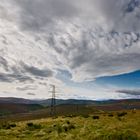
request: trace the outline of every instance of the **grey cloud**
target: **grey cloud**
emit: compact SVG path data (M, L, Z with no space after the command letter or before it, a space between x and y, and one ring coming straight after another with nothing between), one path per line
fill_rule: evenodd
M11 79L8 77L9 76L1 73L0 76L0 81L3 82L11 82Z
M47 83L43 82L39 82L39 84L46 87L47 85Z
M130 95L135 95L133 96L137 95L140 95L140 90L119 90L116 92L123 93Z
M59 37L54 35L52 41L53 39L54 48L59 58L61 55L61 61L65 60L64 63L69 69L72 74L73 80L79 80L81 76L81 81L84 80L92 80L97 77L115 75L133 71L139 69L140 67L139 63L140 59L139 46L140 39L140 35L136 33L119 33L113 32L105 33L101 30L94 31L90 29L86 31L82 29L81 29L79 34L81 36L75 39L74 33L70 36L65 37L67 36L61 37L59 40Z
M44 27L48 26L52 26L52 24L55 24L54 20L59 20L72 17L76 15L78 11L75 7L75 5L69 1L63 0L33 0L35 1L29 0L16 0L21 9L20 15L21 19L21 27L26 30L39 31L41 30L42 32L44 29Z
M36 67L32 66L29 66L25 64L25 63L21 61L15 65L11 66L8 61L4 57L0 56L0 65L2 69L4 69L5 72L1 72L0 75L0 81L3 82L15 82L15 81L19 82L23 82L23 83L27 81L34 82L35 79L45 80L43 79L47 77L51 77L53 76L53 72L51 70L47 69L40 69Z
M94 4L96 3L96 5L94 5L98 8L95 8L97 13L101 13L99 15L105 20L104 24L108 25L108 28L111 29L115 29L116 31L123 32L139 32L140 30L140 23L139 25L140 19L140 15L139 17L140 11L140 0L107 0L101 1L103 0L92 0L93 5Z
M18 68L14 67L10 68L14 71L11 71L14 73L0 73L0 81L3 82L16 82L14 81L23 82L29 81L33 82L35 78L36 79L37 77L37 80L40 76L40 80L41 79L43 80L44 78L53 76L53 72L49 70L41 70L35 67L31 66L32 67L25 65L24 64L23 69L21 66L20 71L16 69ZM20 90L20 88L17 89ZM29 75L30 74L32 75Z
M103 28L107 27L110 30L114 30L114 29L121 32L136 32L140 31L140 23L139 25L140 19L140 1L138 0L107 0L101 1L103 0L80 0L76 1L72 0L71 1L61 0L34 0L34 2L31 1L33 0L16 0L21 10L20 11L20 24L22 28L23 29L28 30L32 30L33 32L38 31L44 32L46 27L47 28L51 28L50 30L54 33L56 29L51 26L56 26L59 21L63 22L64 21L72 22L76 22L74 18L79 19L81 25L86 22L88 25L87 21L92 20L92 24L93 24L97 22L99 27ZM103 23L99 21L101 20L99 19L103 19Z
M26 75L37 80L42 80L53 76L53 71L59 69L68 70L72 75L72 79L76 81L92 80L98 77L116 75L140 69L139 60L140 62L140 33L138 33L140 28L139 19L138 15L140 11L138 0L103 0L80 0L76 1L56 0L15 0L15 5L19 8L17 12L19 19L15 21L16 25L22 27L22 30L16 29L15 32L22 32L22 36L15 35L15 42L21 47L17 47L17 52L21 52L25 49L25 54L26 59L20 58L20 60L15 60L16 64L11 68L13 73L17 73L16 77L21 80L20 74ZM45 29L57 23L57 28L51 28L50 32L45 30ZM33 64L36 60L42 63L46 69L42 68L39 63ZM0 60L4 64L0 64L6 68L7 66L4 60ZM3 80L10 80L5 76L1 76ZM29 33L22 31L25 29L28 31L33 31ZM26 61L22 63L17 63L22 60ZM7 50L7 54L12 52ZM37 30L41 31L35 34ZM40 40L34 40L35 37ZM14 54L15 59L18 57ZM48 59L48 63L44 61ZM47 69L47 64L50 67ZM19 64L21 66L15 66Z
M0 66L3 67L7 72L8 70L8 62L7 62L5 58L4 60L4 58L0 56Z
M25 65L23 66L25 71L26 72L27 72L33 75L34 76L45 77L43 78L48 77L49 77L53 76L53 72L51 70L45 69L40 69L36 67L32 66Z
M9 77L14 78L14 79L19 81L19 82L32 81L33 82L34 81L31 77L24 75L22 75L10 74Z
M25 75L13 74L0 73L0 81L3 82L11 82L20 81L18 82L32 81L33 83L34 80L30 77Z
M27 93L27 95L35 96L37 94L33 93Z
M126 10L127 12L131 12L140 7L140 1L138 0L130 0L128 6L127 4Z
M20 91L33 90L35 90L39 87L37 86L32 86L34 85L30 86L32 85L26 85L28 86L20 87L15 88Z

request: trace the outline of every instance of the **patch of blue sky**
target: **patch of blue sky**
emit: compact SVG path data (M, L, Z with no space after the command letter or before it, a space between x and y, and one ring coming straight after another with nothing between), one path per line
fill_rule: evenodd
M138 71L137 71L125 74L114 76L109 76L103 77L96 79L96 80L95 82L100 85L104 85L108 84L113 85L120 87L135 88L139 88L140 86L140 70Z

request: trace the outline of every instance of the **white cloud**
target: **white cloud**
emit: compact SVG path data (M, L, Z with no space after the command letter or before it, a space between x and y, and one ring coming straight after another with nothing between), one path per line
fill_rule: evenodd
M72 76L72 80L77 82L90 81L102 76L108 76L126 73L140 69L139 60L140 62L140 19L139 15L140 11L140 0L103 0L105 1L97 0L79 0L77 1L55 0L3 0L0 4L0 81L20 84L20 82L29 83L33 82L40 85L37 91L39 91L43 85L39 84L41 80L45 83L51 83L50 81L64 85L61 81L55 78L58 69L66 70L70 72ZM22 89L23 87L16 85Z

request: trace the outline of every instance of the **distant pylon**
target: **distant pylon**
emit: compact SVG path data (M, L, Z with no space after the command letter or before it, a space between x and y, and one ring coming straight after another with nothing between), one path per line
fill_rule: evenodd
M52 89L51 94L52 92L51 105L51 113L50 111L51 116L55 116L56 112L55 104L56 106L55 95L56 91L55 90L55 85L51 85Z

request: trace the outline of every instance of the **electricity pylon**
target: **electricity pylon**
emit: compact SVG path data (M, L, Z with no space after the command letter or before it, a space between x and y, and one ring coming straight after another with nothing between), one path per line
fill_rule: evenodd
M55 95L56 91L55 90L55 85L51 85L52 89L52 91L50 91L52 94L51 103L51 107L50 114L51 116L55 116L56 112L56 107L55 109L56 104Z

